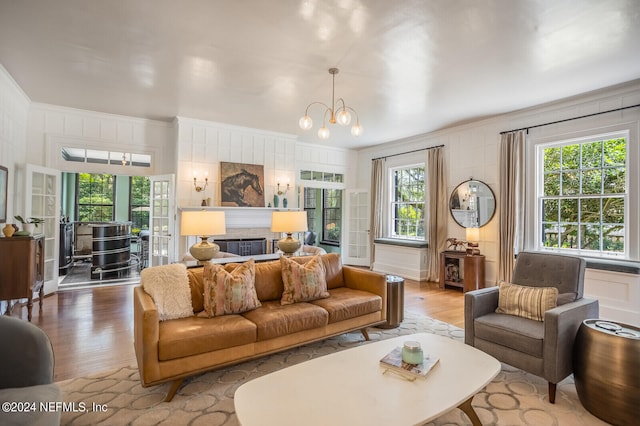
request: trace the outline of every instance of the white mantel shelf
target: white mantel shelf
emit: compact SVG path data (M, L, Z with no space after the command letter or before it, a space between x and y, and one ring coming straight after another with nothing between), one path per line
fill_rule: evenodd
M284 208L260 207L237 207L215 206L196 206L192 207L180 207L179 211L197 211L201 210L214 211L225 211L226 228L271 228L271 217L273 211L296 211L300 209Z

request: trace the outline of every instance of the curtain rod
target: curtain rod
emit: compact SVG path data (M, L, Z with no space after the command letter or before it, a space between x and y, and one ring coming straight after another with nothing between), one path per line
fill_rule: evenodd
M443 147L446 145L442 144L440 145L418 149L410 151L394 154L392 154L387 156L383 156L375 158L372 159L372 161L380 159L384 159L396 156L408 154L422 151L427 150Z
M640 107L640 104L636 104L634 105L628 106L610 110L589 114L571 118L540 124L507 131L500 132L501 135L504 134L523 130L527 130L534 128L541 127L549 125L561 123L578 119L586 118L603 114L620 111L632 108Z

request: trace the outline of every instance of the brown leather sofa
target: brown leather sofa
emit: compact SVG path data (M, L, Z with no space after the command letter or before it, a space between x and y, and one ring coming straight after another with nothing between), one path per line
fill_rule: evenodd
M187 269L192 295L192 304L196 315L187 318L160 321L154 300L138 285L134 290L134 343L141 382L144 387L155 385L169 381L173 382L165 400L170 402L185 377L234 364L358 329L368 341L366 328L386 321L386 279L384 275L363 269L342 265L338 254L322 254L330 298L282 306L280 302L284 287L281 275L280 260L255 264L255 282L256 292L262 304L260 308L238 315L228 315L205 318L196 316L203 310L203 268ZM311 260L311 256L292 258L301 263ZM231 270L239 264L226 264L225 268Z

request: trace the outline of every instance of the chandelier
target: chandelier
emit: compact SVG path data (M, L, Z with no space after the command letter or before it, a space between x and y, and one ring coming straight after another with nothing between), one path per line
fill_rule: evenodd
M330 124L338 123L344 126L350 125L351 119L351 115L349 111L353 112L356 117L356 122L351 129L351 134L357 137L361 135L363 131L362 125L360 125L357 112L352 108L347 106L342 98L337 99L338 106L336 108L335 91L335 75L339 72L339 68L331 68L327 71L332 75L332 102L330 106L318 101L310 103L305 110L305 115L299 121L300 127L304 130L308 130L313 126L313 122L311 118L308 114L309 109L312 105L317 104L321 105L325 108L323 116L322 126L318 131L318 137L321 139L328 139L330 135L330 131L326 126L327 117Z

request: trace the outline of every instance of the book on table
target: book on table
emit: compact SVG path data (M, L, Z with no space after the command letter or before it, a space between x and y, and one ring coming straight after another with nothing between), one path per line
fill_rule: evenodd
M438 362L440 358L425 354L422 363L416 364L411 364L407 363L402 360L402 347L397 347L380 360L380 365L388 371L392 371L410 379L421 378L425 378L428 374Z

